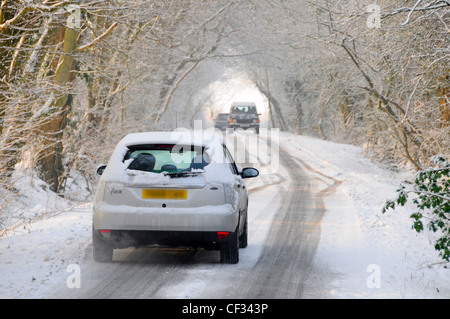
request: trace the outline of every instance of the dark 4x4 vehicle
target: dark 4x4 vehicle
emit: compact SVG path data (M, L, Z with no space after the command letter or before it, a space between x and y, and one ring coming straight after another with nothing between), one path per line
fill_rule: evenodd
M219 113L215 120L215 128L220 130L224 131L228 128L229 120L229 114L227 113Z
M259 134L260 122L259 115L257 111L255 103L251 102L235 102L231 104L230 114L229 127L235 129L239 128L246 129L250 128L255 130L257 134Z

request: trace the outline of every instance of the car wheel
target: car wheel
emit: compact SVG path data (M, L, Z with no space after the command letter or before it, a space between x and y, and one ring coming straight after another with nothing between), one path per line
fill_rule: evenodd
M112 261L113 255L113 250L114 250L111 244L102 239L100 233L93 228L92 230L93 246L93 257L95 261L100 262L108 262Z
M248 244L248 223L246 219L244 227L243 232L239 238L239 248L246 248Z
M223 243L220 249L220 259L221 263L236 264L239 262L239 238L237 230L234 233L230 234L230 238L227 242Z

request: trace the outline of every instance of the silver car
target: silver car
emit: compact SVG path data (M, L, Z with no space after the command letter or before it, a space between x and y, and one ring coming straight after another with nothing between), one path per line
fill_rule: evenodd
M220 136L208 135L201 133L159 132L129 134L118 143L107 165L99 166L97 173L101 175L94 199L93 216L93 254L96 261L103 262L112 261L114 248L137 247L151 245L189 246L220 251L220 260L224 263L239 263L239 248L247 247L247 224L248 194L244 179L258 176L259 172L254 168L242 168L234 162L232 156Z

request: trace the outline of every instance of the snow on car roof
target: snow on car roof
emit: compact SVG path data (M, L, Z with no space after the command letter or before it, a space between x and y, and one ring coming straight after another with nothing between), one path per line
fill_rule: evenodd
M253 102L234 102L233 101L232 106L255 106L257 105Z
M201 131L174 131L172 132L147 132L131 133L127 135L121 140L120 144L127 146L137 145L142 144L165 143L182 144L202 146L207 146L216 143L224 143L223 138L219 135L208 133Z

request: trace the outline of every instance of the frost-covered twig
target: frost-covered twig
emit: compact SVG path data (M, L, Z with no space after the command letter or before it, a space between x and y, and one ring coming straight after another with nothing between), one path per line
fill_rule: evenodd
M385 17L396 15L403 12L408 12L407 18L405 20L401 25L404 26L408 24L410 22L412 14L415 12L422 11L426 11L440 9L445 7L450 6L450 1L448 0L435 0L419 8L419 4L424 0L417 0L413 7L409 8L405 7L399 8L390 13L386 15L382 16L382 18L387 18Z

